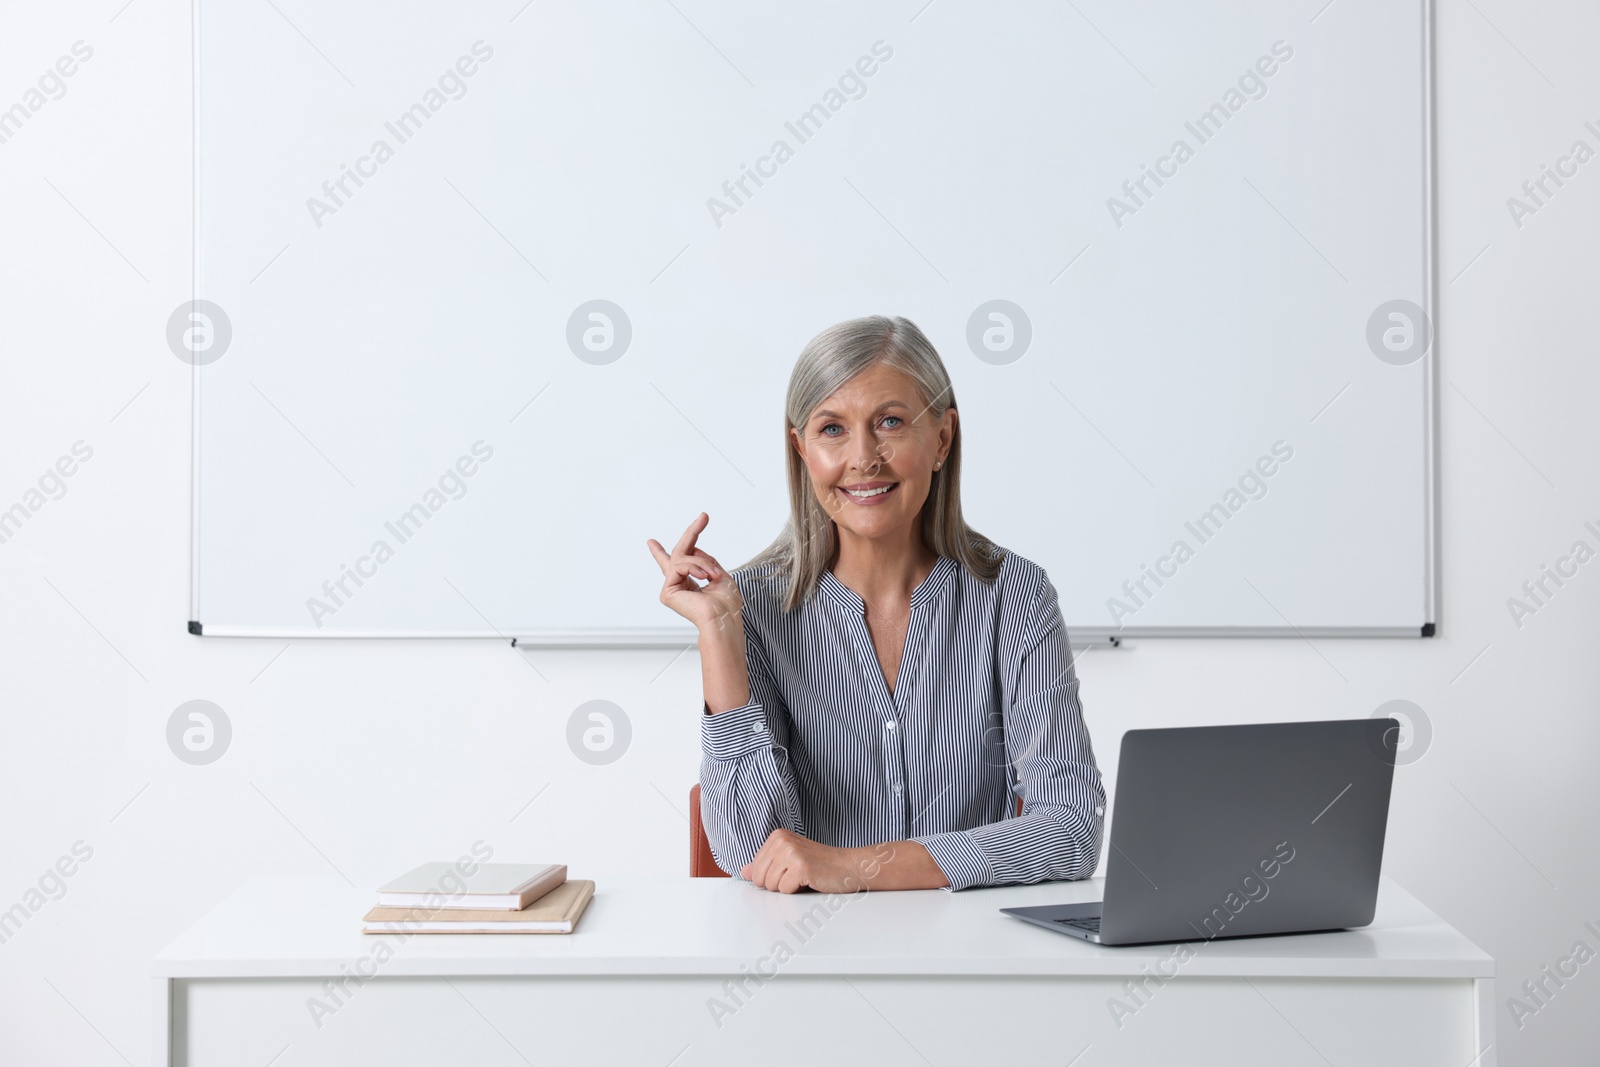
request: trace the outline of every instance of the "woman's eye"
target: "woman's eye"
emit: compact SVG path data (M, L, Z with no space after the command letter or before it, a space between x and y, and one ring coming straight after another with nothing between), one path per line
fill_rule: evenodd
M842 427L835 423L831 423L822 427L819 433L823 436L836 436L838 434L830 433L833 429L842 432Z
M894 416L887 416L883 421L884 426L889 429L897 429L903 421L900 417Z

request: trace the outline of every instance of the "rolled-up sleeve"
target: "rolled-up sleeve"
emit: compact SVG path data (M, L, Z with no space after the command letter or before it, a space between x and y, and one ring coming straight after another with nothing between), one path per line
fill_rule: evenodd
M747 631L746 657L751 689L751 703L712 715L704 705L701 720L701 818L714 859L722 870L735 876L755 855L772 831L781 827L804 835L793 774L788 759L790 732L789 716L758 643Z
M1079 685L1055 587L1046 579L1031 612L1009 699L1002 712L1006 754L1024 801L1019 816L980 826L917 837L948 879L951 891L977 886L1087 878L1097 866L1105 813L1105 794L1079 700Z

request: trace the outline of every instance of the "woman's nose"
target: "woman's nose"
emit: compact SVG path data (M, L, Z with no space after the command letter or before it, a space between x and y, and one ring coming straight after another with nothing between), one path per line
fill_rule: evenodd
M852 465L865 476L870 477L878 473L890 458L884 445L871 435L862 435L858 438L859 444Z

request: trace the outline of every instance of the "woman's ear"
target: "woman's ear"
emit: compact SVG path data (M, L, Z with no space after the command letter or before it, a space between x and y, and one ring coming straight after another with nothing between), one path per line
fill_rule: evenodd
M956 408L952 405L946 409L941 418L939 433L939 442L938 461L941 467L948 458L949 452L952 445L958 416Z

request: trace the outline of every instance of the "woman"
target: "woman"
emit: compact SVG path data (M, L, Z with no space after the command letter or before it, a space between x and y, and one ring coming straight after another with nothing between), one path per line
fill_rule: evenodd
M646 542L665 576L661 601L697 626L703 671L701 803L708 839L719 866L771 891L947 888L1089 877L1097 864L1105 797L1079 704L1077 681L1055 589L1039 566L998 547L965 525L959 502L960 431L950 379L934 347L910 320L877 316L846 321L821 333L804 348L792 373L785 412L791 520L769 549L732 574L695 543L710 519L699 514L670 554L655 539Z

